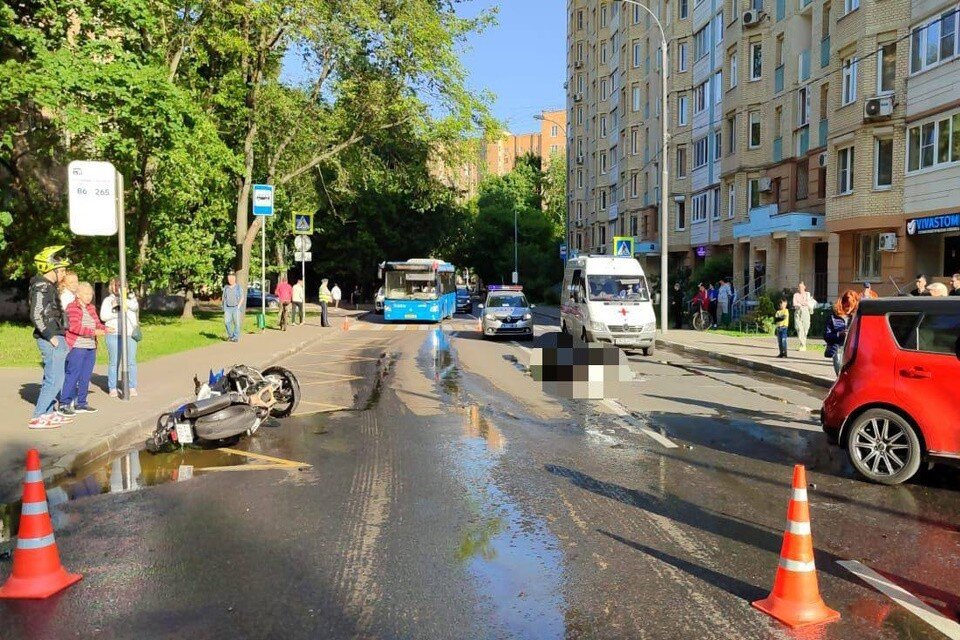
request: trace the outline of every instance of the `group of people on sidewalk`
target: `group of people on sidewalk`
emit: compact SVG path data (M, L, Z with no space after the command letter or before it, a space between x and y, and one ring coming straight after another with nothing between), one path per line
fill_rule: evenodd
M120 287L118 278L110 280L109 293L102 302L99 313L93 303L94 291L90 283L80 281L75 273L68 270L72 262L62 254L62 245L44 248L34 259L38 274L30 281L29 300L33 332L43 364L43 376L34 411L28 425L32 429L52 429L71 422L76 414L97 412L88 402L88 393L96 358L99 337L104 337L108 350L108 390L110 396L117 397L120 357L119 319L120 315ZM129 387L131 396L136 396L136 350L140 337L137 299L130 293L126 305L126 320Z
M702 310L709 313L711 321L711 327L717 329L718 323L726 325L730 323L736 295L732 282L725 278L720 278L717 283L699 283L697 292L690 303L691 310L696 314ZM680 283L674 283L674 292L670 300L673 318L674 329L682 329L683 319L686 309L684 304L683 293Z

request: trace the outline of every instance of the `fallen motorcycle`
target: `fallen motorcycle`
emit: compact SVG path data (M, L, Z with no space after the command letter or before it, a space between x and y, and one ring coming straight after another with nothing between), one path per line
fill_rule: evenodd
M246 365L236 365L228 370L210 374L206 384L194 377L197 400L159 417L153 434L146 442L147 450L155 453L190 444L202 446L220 446L232 444L245 435L252 435L268 417L280 418L290 416L299 404L301 392L298 380L293 373L283 367L271 367L261 371Z

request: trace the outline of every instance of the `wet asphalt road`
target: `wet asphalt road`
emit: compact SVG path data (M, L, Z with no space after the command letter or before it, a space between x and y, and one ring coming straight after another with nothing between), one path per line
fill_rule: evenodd
M946 637L836 564L842 559L860 560L955 619L960 536L955 471L937 470L904 487L881 487L856 480L842 452L829 448L812 414L825 391L666 353L630 358L637 380L625 383L618 400L634 415L621 418L601 402L560 400L544 393L524 370L530 344L480 341L472 321L460 318L442 328L381 326L375 319L357 324L342 338L289 359L305 386L299 414L235 447L250 454L197 451L155 457L135 452L97 467L50 491L61 554L70 570L84 573L84 581L44 602L0 602L0 638L936 638ZM793 633L748 605L769 592L780 550L791 472L794 463L807 464L814 539L823 597L843 615L841 622ZM649 436L645 428L662 434L675 448ZM0 577L9 573L10 561L0 560Z

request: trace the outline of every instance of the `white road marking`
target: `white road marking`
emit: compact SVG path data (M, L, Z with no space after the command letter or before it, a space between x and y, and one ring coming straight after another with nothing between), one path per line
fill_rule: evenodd
M649 428L637 423L635 419L630 413L622 404L615 400L605 399L601 403L610 409L622 419L621 424L630 431L636 430L641 432L668 449L678 448L677 444L673 442L665 436Z
M938 612L915 596L859 562L855 561L838 561L838 563L875 589L888 596L894 601L951 639L960 640L960 624Z

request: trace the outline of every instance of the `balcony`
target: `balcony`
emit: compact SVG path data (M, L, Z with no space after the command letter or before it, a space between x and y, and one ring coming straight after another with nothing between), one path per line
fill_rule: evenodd
M802 12L813 4L813 0L799 0L799 11Z
M830 47L831 43L829 34L821 40L820 55L820 60L821 68L829 66L830 54Z
M827 119L822 119L819 123L819 133L818 146L823 147L827 146L828 128L828 123Z
M785 4L786 4L785 0L776 0L776 20L779 21L783 20L785 16Z
M798 211L779 213L777 205L771 204L750 209L748 221L733 224L733 235L735 239L747 238L768 237L774 233L798 233L814 231L823 232L825 228L825 216L819 213Z
M799 82L806 82L810 77L810 50L806 49L799 54L798 59L798 78Z
M773 142L773 161L778 162L782 161L782 137L776 137Z
M784 87L784 65L779 65L775 70L775 94L783 93Z
M796 152L797 156L802 156L806 154L809 149L809 126L805 126L796 133L796 138L797 142L796 147Z

